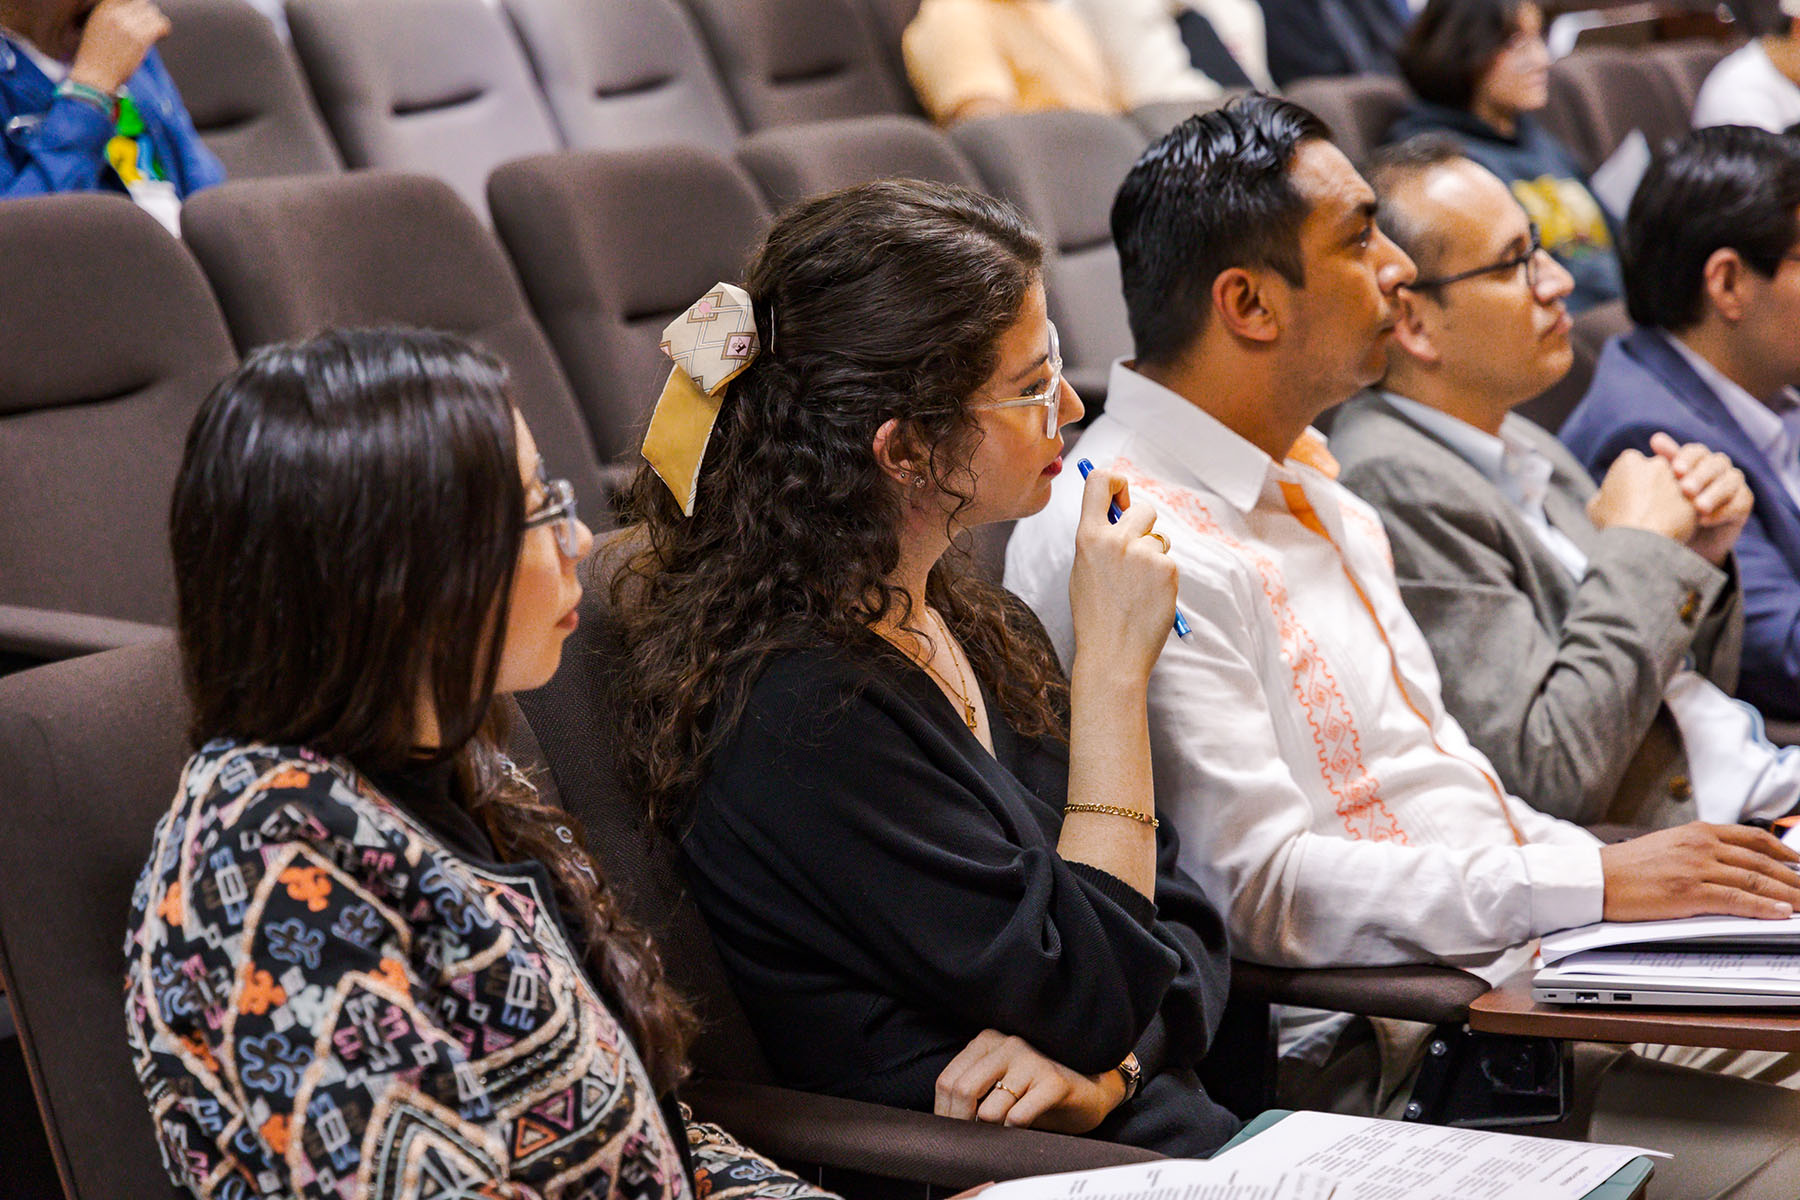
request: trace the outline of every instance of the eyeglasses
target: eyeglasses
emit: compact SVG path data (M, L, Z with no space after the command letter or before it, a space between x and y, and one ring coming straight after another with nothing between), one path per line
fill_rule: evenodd
M1435 279L1418 279L1405 286L1415 291L1433 290L1484 275L1512 271L1521 266L1525 267L1525 280L1529 289L1535 290L1538 286L1540 254L1543 250L1538 227L1533 222L1530 226L1529 246L1523 253L1505 260Z
M551 526L558 548L565 557L573 559L580 556L580 534L576 500L571 483L564 479L545 479L540 465L537 478L545 493L545 500L539 508L524 519L523 528L528 531L546 525Z
M1059 335L1053 323L1048 322L1048 351L1047 364L1052 373L1048 383L1039 391L1014 397L969 405L971 411L987 411L1019 407L1040 406L1044 407L1044 432L1047 439L1056 438L1063 381L1063 361L1060 351Z

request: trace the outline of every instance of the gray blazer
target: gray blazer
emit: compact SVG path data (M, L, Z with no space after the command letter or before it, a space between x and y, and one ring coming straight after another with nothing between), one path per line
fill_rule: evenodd
M1677 726L1660 701L1667 682L1691 651L1699 668L1726 690L1734 683L1742 634L1742 608L1733 576L1662 536L1638 530L1597 530L1585 513L1596 485L1557 439L1524 419L1509 415L1506 426L1551 460L1555 469L1545 503L1546 518L1590 558L1586 576L1572 580L1501 492L1472 464L1371 392L1349 401L1336 418L1329 442L1342 468L1340 481L1380 511L1391 542L1402 595L1437 658L1446 706L1494 765L1509 790L1545 812L1580 823L1614 822L1659 828L1693 819L1692 788Z

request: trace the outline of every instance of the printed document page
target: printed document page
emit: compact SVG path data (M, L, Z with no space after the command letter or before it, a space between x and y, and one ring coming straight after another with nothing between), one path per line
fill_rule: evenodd
M1261 1173L1282 1170L1317 1173L1337 1182L1331 1200L1579 1200L1638 1155L1669 1156L1629 1147L1581 1143L1311 1112L1298 1112L1236 1147L1216 1155L1211 1164Z
M1764 920L1724 916L1706 916L1672 920L1637 922L1603 922L1546 935L1539 944L1543 962L1551 964L1576 952L1627 945L1666 943L1671 951L1679 945L1733 944L1750 945L1772 952L1800 949L1800 914L1784 920Z
M1215 1160L1171 1160L1020 1179L995 1185L982 1193L979 1200L1329 1200L1342 1195L1327 1176L1296 1172L1288 1162L1269 1168L1238 1168ZM1278 1133L1293 1117L1288 1118L1246 1142L1246 1146Z

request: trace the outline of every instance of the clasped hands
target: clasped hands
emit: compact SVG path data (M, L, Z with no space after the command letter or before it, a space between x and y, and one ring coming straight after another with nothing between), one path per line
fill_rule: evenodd
M1651 455L1628 449L1614 462L1588 506L1588 515L1598 528L1633 528L1661 534L1688 547L1717 567L1722 565L1752 511L1753 497L1743 474L1726 455L1698 443L1681 444L1661 431L1651 437Z

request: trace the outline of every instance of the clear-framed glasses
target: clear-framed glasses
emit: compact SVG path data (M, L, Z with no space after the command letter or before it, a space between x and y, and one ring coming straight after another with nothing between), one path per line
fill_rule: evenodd
M1053 322L1048 322L1048 351L1047 364L1051 372L1051 377L1042 389L1025 395L971 404L970 411L984 411L1034 406L1041 406L1044 410L1044 434L1047 439L1056 438L1063 385L1063 364L1058 333Z
M1504 260L1439 278L1418 279L1405 286L1415 291L1433 290L1484 275L1512 271L1523 265L1527 287L1535 292L1539 281L1540 255L1544 253L1539 229L1533 222L1530 226L1529 245L1523 253Z
M558 548L566 558L578 558L580 550L580 533L578 525L577 503L571 483L564 479L544 479L541 464L538 475L545 494L544 502L523 520L523 529L529 530L544 526L551 526Z

